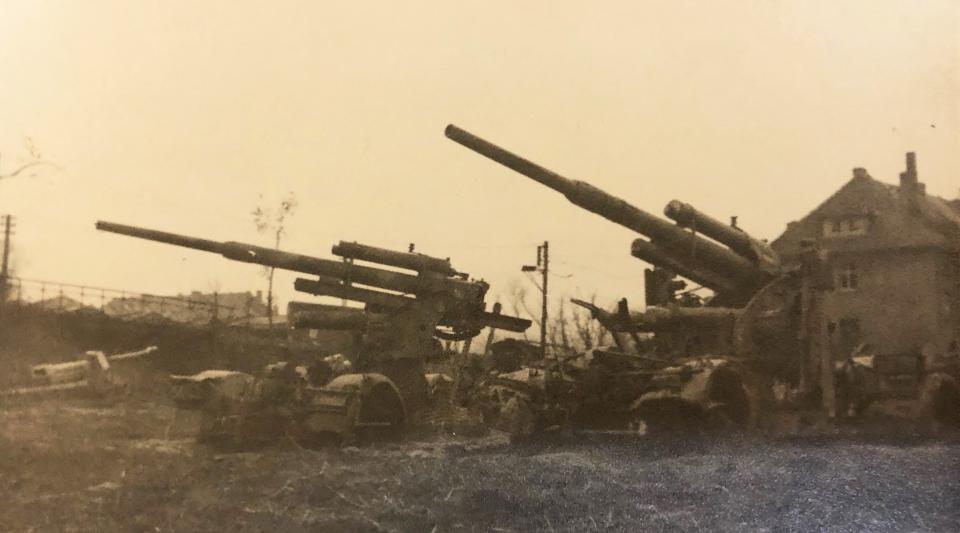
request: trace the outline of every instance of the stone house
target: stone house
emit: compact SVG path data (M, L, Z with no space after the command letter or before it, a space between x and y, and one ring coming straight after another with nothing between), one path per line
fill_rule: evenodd
M801 220L789 223L786 231L771 244L787 263L797 260L803 240L810 240L826 251L833 278L833 289L829 296L830 321L835 357L846 357L858 346L867 343L879 354L922 355L924 359L945 354L956 354L960 337L960 200L948 200L927 194L923 183L919 182L914 153L907 153L905 170L896 186L873 179L863 168L854 169L852 179Z

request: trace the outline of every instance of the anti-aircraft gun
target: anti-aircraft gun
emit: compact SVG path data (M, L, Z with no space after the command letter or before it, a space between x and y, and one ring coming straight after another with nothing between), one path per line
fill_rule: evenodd
M673 279L675 273L715 292L714 305L744 305L758 289L781 273L779 257L765 242L755 239L736 227L725 224L698 211L690 205L677 201L670 202L664 212L675 224L655 216L586 182L566 178L453 125L448 125L445 131L446 136L456 142L562 194L572 203L643 235L632 243L630 254L658 267L646 273L648 301L652 304L666 304L674 291L684 286Z
M647 312L631 314L624 299L617 313L610 313L586 303L574 302L587 308L612 334L618 345L618 354L597 349L589 359L601 363L587 366L617 369L577 380L571 412L581 410L633 416L644 405L666 413L679 406L681 411L700 412L743 411L730 405L743 405L743 395L738 393L734 399L718 400L709 383L714 375L728 385L715 390L732 390L730 373L724 369L727 361L711 361L705 356L735 353L735 335L747 305L770 285L782 286L783 269L776 253L764 241L757 240L733 225L726 225L684 203L672 200L663 211L673 222L659 218L588 183L569 179L450 124L445 131L446 137L564 195L572 203L642 235L631 244L630 254L655 266L645 272ZM697 299L676 295L687 286L677 275L711 290L715 293L704 308ZM624 344L622 335L634 337L633 351ZM505 381L498 390L499 402L510 387ZM653 333L653 343L641 343L639 336ZM655 416L647 410L644 418L664 420L670 416ZM742 327L745 337L754 338L752 327ZM628 391L618 395L618 384L625 385ZM589 400L598 395L602 400Z
M529 368L493 379L480 399L481 408L492 424L518 435L531 434L549 427L601 429L645 428L655 434L693 434L705 432L758 430L773 433L794 430L790 425L802 415L807 420L857 415L871 399L870 370L860 361L847 360L838 366L832 355L827 321L831 280L822 253L811 245L801 264L766 283L743 307L661 305L648 307L642 312L631 311L625 299L611 312L590 303L573 299L613 334L617 348L595 348L566 360L549 361L542 370ZM633 347L622 341L623 335L634 338Z
M228 259L292 271L313 277L295 279L295 290L315 295L333 297L365 304L363 309L291 301L288 308L291 325L302 328L356 331L359 341L348 358L357 374L342 375L314 390L313 409L322 404L324 412L322 427L334 427L343 434L351 424L384 424L383 415L373 421L357 421L355 413L347 414L350 394L363 404L365 383L374 384L382 405L394 390L402 406L371 408L383 412L414 414L426 404L425 360L439 351L439 340L465 340L476 336L485 327L521 332L530 326L530 321L485 310L484 298L490 285L481 280L474 280L453 268L448 260L410 252L402 252L343 241L333 246L332 252L340 261L298 254L237 242L221 242L108 222L98 221L95 227L100 230L218 254ZM410 273L364 265L356 262L372 263L415 272Z
M711 426L703 421L712 419L730 425L757 427L766 415L788 413L823 419L856 418L872 401L885 399L874 365L891 365L867 353L836 353L830 324L832 279L825 254L811 240L795 264L785 265L767 243L751 237L733 224L727 225L678 200L668 203L663 212L674 224L654 216L585 182L570 180L450 124L445 130L448 138L563 194L572 203L643 235L632 243L630 254L656 266L645 273L647 308L641 313L631 313L624 299L614 313L580 301L618 340L618 351L595 350L587 356L589 370L600 368L599 374L579 379L568 412L638 415L647 424L661 427L692 419L697 427ZM945 393L941 382L957 379L932 373L924 376L922 390L913 406L925 412L957 412L956 394ZM714 291L706 306L675 296L684 286L674 273ZM531 404L530 386L512 386L507 379L497 385L498 402L509 396L515 412L517 402ZM653 350L629 350L619 339L621 335L653 334Z
M778 255L765 243L752 237L733 225L726 225L677 200L666 205L665 214L672 222L655 216L588 183L567 178L508 151L451 124L445 130L446 137L564 195L572 203L642 235L632 243L630 254L655 266L645 272L647 312L631 315L624 300L615 315L580 301L612 333L618 345L617 353L594 349L583 377L572 381L573 396L567 396L568 411L561 418L576 412L603 412L620 419L642 413L646 421L668 422L674 411L743 419L744 389L727 368L728 360L710 360L703 357L735 353L735 335L746 305L772 284L781 287L783 272ZM499 404L508 396L531 406L530 387L512 387L509 379L493 386ZM705 307L695 299L676 296L687 284L674 276L678 275L713 291L714 295ZM549 391L550 378L568 377L577 370L546 373L542 390ZM649 343L640 343L639 335L654 333L652 350ZM624 334L634 337L633 351L621 340ZM746 326L744 336L754 339L754 328ZM734 392L729 399L718 398L719 391ZM564 400L540 403L544 405L564 405ZM547 414L541 418L555 421L557 417Z

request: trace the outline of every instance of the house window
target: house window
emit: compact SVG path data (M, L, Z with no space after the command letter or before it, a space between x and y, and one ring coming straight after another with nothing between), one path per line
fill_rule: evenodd
M863 235L867 233L869 222L868 218L864 216L850 216L846 217L840 217L825 219L823 223L823 236L828 238L837 237L845 237L859 235Z
M855 264L851 263L846 263L836 268L835 273L835 287L841 290L856 290L859 286L859 274Z

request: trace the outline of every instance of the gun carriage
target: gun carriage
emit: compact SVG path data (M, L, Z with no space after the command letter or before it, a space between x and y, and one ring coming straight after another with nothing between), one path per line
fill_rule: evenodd
M482 399L488 416L519 435L573 421L574 426L638 424L657 429L750 428L776 432L802 418L828 424L858 419L870 405L893 398L907 400L909 417L938 424L960 422L956 370L922 369L916 373L919 386L908 395L898 394L877 369L886 366L918 365L918 356L899 358L864 352L837 354L831 321L832 281L827 254L814 242L806 242L800 256L787 263L765 242L751 236L732 223L728 225L679 200L670 201L664 209L665 221L588 183L564 177L451 124L445 130L446 137L564 195L571 203L641 234L631 245L629 254L655 266L645 271L646 311L632 313L623 299L614 313L575 299L614 335L616 350L596 350L565 360L557 356L538 369L528 369L494 379ZM680 276L713 292L705 301L691 296Z
M426 405L427 385L424 375L424 362L440 352L439 340L468 340L487 327L519 332L529 327L530 321L486 310L484 298L490 285L455 270L447 260L416 253L396 251L343 241L331 248L340 261L292 253L238 242L222 242L101 221L95 225L100 230L222 255L228 259L292 271L310 276L296 279L294 286L300 292L363 303L363 309L293 301L287 306L291 325L301 328L356 331L358 341L346 357L352 372L336 376L336 372L310 372L310 368L295 368L293 363L269 368L264 380L236 372L177 377L187 391L182 395L183 405L211 406L219 419L251 420L249 405L262 406L260 419L293 421L300 431L312 434L331 433L348 437L367 427L382 433L399 433ZM219 379L230 381L229 393L216 388ZM406 272L358 264L363 262L412 271ZM331 381L307 382L309 376L327 376ZM270 429L241 432L266 435ZM221 425L214 424L219 432L225 432Z

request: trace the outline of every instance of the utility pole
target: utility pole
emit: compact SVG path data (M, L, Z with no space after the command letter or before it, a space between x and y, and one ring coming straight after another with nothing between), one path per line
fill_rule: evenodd
M8 214L3 216L4 230L4 236L2 262L2 266L0 266L0 304L5 304L7 299L7 294L9 283L9 261L10 241L12 226L12 216Z
M537 266L525 265L520 269L524 272L540 272L542 275L542 283L540 288L542 295L542 304L540 326L541 357L545 359L546 355L547 324L548 318L548 286L549 264L549 245L548 241L544 241L543 245L537 247Z
M548 310L548 283L549 261L549 253L548 242L544 240L544 244L540 248L542 255L542 300L541 323L541 354L542 358L546 359L546 344L547 332Z

